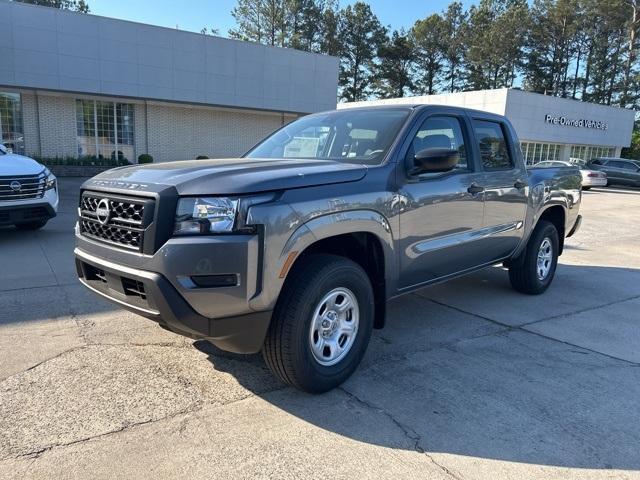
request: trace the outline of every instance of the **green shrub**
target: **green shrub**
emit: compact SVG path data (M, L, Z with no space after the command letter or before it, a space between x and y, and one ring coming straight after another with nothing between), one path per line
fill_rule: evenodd
M199 155L195 158L198 160L204 159L208 159L210 158L206 155Z
M138 156L138 163L141 164L153 163L153 157L149 154L142 154Z
M71 157L72 156L58 157L45 157L33 156L32 158L43 165L50 166L97 166L112 167L128 165L131 163L125 158L107 158L91 156Z

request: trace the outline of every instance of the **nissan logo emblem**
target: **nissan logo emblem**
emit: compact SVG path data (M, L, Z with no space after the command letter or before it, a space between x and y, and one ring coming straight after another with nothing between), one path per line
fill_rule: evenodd
M109 199L103 198L98 202L95 212L96 216L98 220L102 225L106 225L109 221L111 216L111 212L109 204Z
M10 187L14 192L18 192L21 191L22 187L21 183L19 181L15 181L15 180L10 183Z

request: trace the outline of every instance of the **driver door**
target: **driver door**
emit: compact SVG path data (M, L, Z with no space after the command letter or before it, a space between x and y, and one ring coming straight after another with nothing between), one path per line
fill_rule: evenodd
M399 197L401 201L399 251L400 259L400 289L408 288L475 267L482 256L477 250L477 233L483 226L484 203L484 190L478 185L482 176L473 158L469 132L468 120L465 116L453 114L428 116L413 134L399 174ZM450 172L412 175L415 152L430 148L458 149L459 154L459 164Z

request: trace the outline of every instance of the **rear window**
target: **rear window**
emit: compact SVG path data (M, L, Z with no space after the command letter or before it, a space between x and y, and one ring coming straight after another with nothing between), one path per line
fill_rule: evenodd
M514 164L509 152L502 125L496 122L480 120L474 120L473 123L475 135L478 142L483 166L485 170L508 170L513 168Z

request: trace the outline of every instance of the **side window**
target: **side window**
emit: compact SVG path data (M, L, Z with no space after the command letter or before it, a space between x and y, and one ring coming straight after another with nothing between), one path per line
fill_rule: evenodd
M483 166L485 170L507 170L514 168L514 163L510 155L501 124L492 121L474 120L473 123L475 135L478 142Z
M606 165L609 167L618 168L622 168L623 166L622 162L616 161L608 161Z
M626 170L635 171L637 170L637 166L636 166L630 162L624 162L623 168Z
M444 148L458 150L459 154L459 160L456 170L468 170L467 155L460 121L457 117L443 116L433 116L426 119L420 127L413 140L408 150L405 158L408 165L413 165L415 154L422 150L433 148Z

